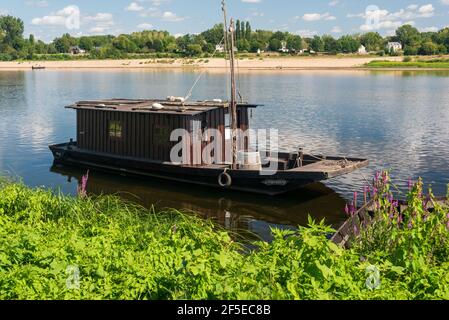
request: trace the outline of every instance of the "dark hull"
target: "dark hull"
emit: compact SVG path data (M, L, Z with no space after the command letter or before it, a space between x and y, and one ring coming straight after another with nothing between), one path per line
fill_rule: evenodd
M308 184L321 181L354 171L368 164L367 160L351 159L356 161L354 165L333 172L317 171L297 171L293 170L279 171L273 175L267 176L260 175L260 171L238 170L226 170L232 179L232 184L228 187L219 186L219 176L225 171L224 166L214 166L200 167L182 166L164 162L155 162L143 159L115 156L72 148L67 144L50 146L56 164L63 164L109 172L118 173L122 175L164 179L168 180L217 188L225 190L234 190L274 196L298 189ZM332 158L338 160L344 158Z

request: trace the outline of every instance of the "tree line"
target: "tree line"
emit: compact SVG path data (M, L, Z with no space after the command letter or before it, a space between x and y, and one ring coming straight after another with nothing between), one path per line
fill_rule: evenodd
M87 52L86 56L93 59L124 58L145 54L164 54L168 56L186 56L193 57L210 55L215 52L219 43L223 41L223 25L219 24L199 34L192 34L176 37L166 31L148 30L115 36L111 35L88 36L74 37L67 33L48 43L38 40L32 35L24 39L24 24L21 19L11 16L0 16L0 60L35 59L45 56L62 56L71 52L75 46ZM402 43L404 55L426 55L445 54L449 53L449 27L436 32L422 32L410 25L405 25L398 28L393 36L383 37L377 32L371 32L363 34L346 35L336 38L330 35L303 37L288 32L261 30L253 30L250 22L237 20L236 25L236 47L240 53L276 52L303 53L324 53L333 54L357 52L362 44L368 52L375 52L379 54L394 54L385 50L387 43L395 41Z

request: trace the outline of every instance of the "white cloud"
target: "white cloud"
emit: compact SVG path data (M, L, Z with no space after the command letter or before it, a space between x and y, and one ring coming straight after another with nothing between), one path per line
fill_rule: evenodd
M338 0L334 0L332 1L331 1L327 4L332 7L333 7L338 5L339 3L339 1Z
M420 31L423 32L438 32L439 28L435 27L423 27L425 28L420 28Z
M260 0L242 0L243 3L259 3L262 1Z
M330 20L336 20L336 17L327 12L327 13L322 14L318 13L308 13L303 15L302 18L305 21L311 21ZM297 18L299 18L298 16Z
M449 0L441 0L440 2L444 5L449 5Z
M75 15L79 15L79 8L76 6L72 6L72 5L64 8L56 12L54 12L46 16L45 16L38 18L33 18L31 22L33 25L46 26L65 26L67 23L68 19L69 19Z
M307 38L312 37L318 34L318 31L314 30L304 29L294 32L302 37L303 37Z
M135 12L139 12L145 9L144 8L144 7L137 3L137 2L133 2L129 4L125 9L127 11Z
M178 16L177 14L170 11L166 11L162 13L160 17L162 20L172 22L177 22L182 21L186 19L186 17Z
M143 24L139 24L137 27L140 29L145 29L147 30L155 28L153 27L154 26L148 23L141 23Z
M89 32L96 34L100 34L109 33L111 28L115 25L113 17L114 16L110 13L98 13L92 16L87 16L83 18L83 22L90 25Z
M335 26L331 29L331 33L342 33L342 28L339 26Z
M365 13L355 14L348 14L347 17L352 18L356 17L365 19L365 23L359 27L361 31L372 31L382 29L395 29L405 24L415 25L414 19L423 18L429 18L435 16L435 9L432 4L428 4L420 6L413 4L403 9L393 12L375 7L369 7Z

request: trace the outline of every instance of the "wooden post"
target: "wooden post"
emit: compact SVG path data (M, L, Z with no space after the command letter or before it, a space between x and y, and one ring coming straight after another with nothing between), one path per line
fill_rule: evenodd
M228 45L229 37L228 32L227 17L226 4L225 0L222 0L222 9L224 17L224 52L228 52Z

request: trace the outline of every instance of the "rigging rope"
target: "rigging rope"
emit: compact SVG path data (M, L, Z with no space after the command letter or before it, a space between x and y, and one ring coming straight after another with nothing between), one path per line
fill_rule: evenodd
M193 91L198 83L199 82L206 71L207 69L205 68L200 74L195 81L193 85L188 92L184 99L186 102L192 95ZM218 45L217 45L215 50L211 57L211 58L215 58L214 57L223 43L225 39L225 37L224 36Z

